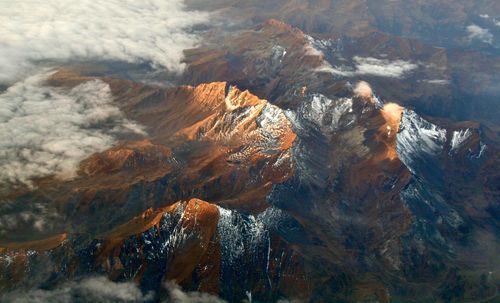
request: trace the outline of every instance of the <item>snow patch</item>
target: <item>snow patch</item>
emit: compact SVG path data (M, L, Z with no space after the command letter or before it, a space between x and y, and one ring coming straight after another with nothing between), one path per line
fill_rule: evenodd
M461 146L467 139L471 137L472 133L473 132L469 129L464 129L466 130L455 131L453 132L451 141L450 146L451 144L450 154L452 153L456 153Z
M413 111L409 110L405 110L401 121L400 128L397 138L397 153L402 162L414 173L415 164L419 159L438 156L442 151L446 142L446 130L425 120Z
M352 112L353 102L351 98L341 98L333 100L326 97L326 96L317 93L312 95L310 103L304 102L299 111L301 118L305 119L313 123L319 127L329 132L332 132L338 129L341 125L341 119L347 114Z

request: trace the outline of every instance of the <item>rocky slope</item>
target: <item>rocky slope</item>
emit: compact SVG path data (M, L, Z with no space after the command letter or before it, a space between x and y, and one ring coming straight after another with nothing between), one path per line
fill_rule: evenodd
M185 290L213 293L233 303L250 298L266 302L284 298L315 302L392 302L444 302L494 299L500 279L498 274L500 178L498 167L500 162L498 129L489 124L445 118L421 114L447 110L428 100L453 96L453 88L419 80L449 80L457 70L450 59L464 57L405 38L396 38L378 31L363 32L378 20L362 13L344 25L342 20L316 17L315 7L325 7L339 14L366 9L359 3L291 2L279 10L301 28L315 31L310 36L286 23L270 20L247 29L237 28L232 36L211 33L210 43L186 52L187 71L172 83L189 84L160 87L73 68L59 69L44 80L44 85L62 93L94 80L110 90L114 103L127 119L143 126L143 132L120 135L113 147L94 153L80 162L74 177L65 180L52 175L32 180L33 188L20 183L1 193L0 218L0 293L37 288L54 289L67 282L99 274L119 282L134 281L151 302L169 297L163 285L172 279ZM354 31L345 36L329 31L339 25ZM400 74L387 78L387 65ZM457 84L467 83L470 78L458 76ZM235 2L241 10L254 4ZM295 14L302 6L309 7L306 14ZM362 73L369 66L379 74ZM408 104L425 105L413 109ZM400 105L385 100L398 100Z
M229 81L165 88L105 77L98 79L109 85L115 101L127 118L144 126L145 135L122 138L116 146L82 160L76 177L69 180L48 177L33 181L37 189L20 189L9 195L10 202L1 215L32 214L22 227L14 226L2 239L0 257L0 283L2 292L31 288L52 288L66 281L97 274L106 276L115 281L135 281L144 293L154 292L154 301L169 296L160 285L172 279L185 289L212 293L232 302L247 299L250 292L255 300L274 301L284 297L312 301L406 301L412 299L446 301L490 297L497 287L498 183L498 138L495 132L481 124L469 122L460 123L423 117L394 103L386 103L375 95L366 82L351 83L324 78L313 70L325 60L322 55L309 56L311 43L304 34L282 23L271 21L257 31L246 33L258 45L262 32L274 35L283 49L274 46L265 49L261 58L239 48L245 75L217 68ZM64 90L95 79L62 69L51 75L46 84ZM190 63L190 77L201 82L214 62L225 62L227 68L237 66L224 55L220 61L201 62L203 55ZM276 96L273 104L233 85L246 77L251 81L245 83L265 95ZM280 60L300 60L302 67L286 71L288 64L281 65ZM255 75L274 75L276 81L252 82ZM46 229L38 231L31 217L44 218Z
M65 234L42 241L10 245L2 249L2 268L1 281L2 287L37 287L43 284L47 285L90 274L104 274L115 280L134 280L145 293L159 290L164 281L174 280L184 288L219 294L230 301L245 297L248 291L256 297L266 300L278 299L278 295L293 296L307 296L310 281L306 279L303 265L297 259L296 254L271 228L268 221L276 216L271 208L257 217L243 215L197 199L181 201L160 209L150 209L130 221L94 238L76 234ZM163 293L157 293L158 298L165 297Z
M186 52L188 71L182 82L192 84L224 80L252 90L256 94L273 102L293 102L293 91L299 91L304 86L324 92L328 90L332 93L334 82L366 80L386 99L417 108L421 112L431 115L451 118L457 120L475 120L494 121L499 112L496 101L499 63L498 48L487 51L479 47L477 41L470 41L471 49L464 48L462 44L468 41L466 27L480 19L479 13L468 12L465 7L472 6L478 11L491 6L494 12L496 4L490 3L483 6L469 3L428 3L429 11L407 10L402 14L400 7L424 5L394 1L387 4L396 6L393 10L385 9L385 3L379 5L362 1L325 1L320 3L289 1L283 1L283 6L270 7L264 0L253 3L239 2L223 12L221 18L237 16L246 21L238 28L229 27L229 33L208 32L206 45ZM424 14L425 24L447 22L449 27L461 29L456 35L459 47L424 39L418 35L397 33L377 25L377 18L369 15L381 13L386 11L398 15L413 14ZM435 12L439 14L457 13L464 20L455 20L452 16L446 21L435 16L425 16L431 13L434 6L441 7ZM417 17L412 15L411 19L415 30L424 30ZM429 37L438 32L425 30L425 36ZM490 32L496 32L498 27L489 25ZM393 23L382 18L381 23ZM255 27L249 30L248 22ZM404 26L395 26L402 31ZM443 8L456 7L449 10Z

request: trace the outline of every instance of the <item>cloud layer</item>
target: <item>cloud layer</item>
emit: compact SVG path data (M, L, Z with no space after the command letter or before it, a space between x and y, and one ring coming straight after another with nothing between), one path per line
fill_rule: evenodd
M0 82L11 82L14 78L19 79L22 73L35 62L48 60L53 61L64 61L72 59L82 59L117 60L135 63L147 62L178 72L184 67L180 62L183 56L183 50L194 46L198 41L197 36L188 31L195 25L208 21L208 14L199 12L186 11L182 0L110 0L104 1L82 0L77 1L55 0L38 1L30 0L19 0L17 1L1 1L0 6Z
M73 177L79 162L91 154L106 149L114 143L117 136L122 133L143 133L141 127L125 119L119 109L112 104L113 100L109 86L100 80L92 80L77 86L70 90L45 86L44 81L48 74L37 74L17 83L0 95L0 184L24 183L30 186L32 178L55 174L61 178L69 178Z

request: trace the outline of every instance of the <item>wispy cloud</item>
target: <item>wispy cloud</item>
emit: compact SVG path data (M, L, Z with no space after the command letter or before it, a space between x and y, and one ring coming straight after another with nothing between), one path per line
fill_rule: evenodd
M55 222L60 222L61 218L56 212L49 209L44 204L36 202L30 203L24 203L20 205L8 200L0 200L0 237L5 238L13 234L18 233L22 230L30 234L37 233L41 233L53 230Z
M177 72L183 69L181 62L184 49L192 47L199 42L198 37L189 31L195 25L207 22L209 16L203 12L186 11L182 0L110 0L104 1L82 0L77 1L55 0L38 1L28 0L0 1L0 82L9 82L21 78L20 74L35 62L47 60L62 61L77 59L117 60L135 63L147 62Z
M500 20L499 22L496 18L492 18L487 14L480 14L479 16L484 19L489 20L496 26L500 27Z
M19 183L31 184L31 179L55 174L62 178L69 178L73 177L79 162L91 154L106 149L113 144L117 135L121 133L143 133L141 127L124 118L119 109L114 104L109 85L99 80L92 80L77 86L72 89L64 89L45 86L44 82L48 73L32 76L13 85L0 95L0 184Z
M358 74L362 74L379 76L384 77L391 77L398 78L403 77L407 73L417 68L419 65L403 60L394 60L394 61L383 59L378 59L370 57L365 58L357 56L353 58L356 65L356 69Z
M78 281L67 282L51 290L44 290L40 289L25 291L21 291L17 290L6 294L0 298L0 303L66 303L79 302L83 303L98 302L121 303L130 302L157 302L158 298L156 297L154 292L143 293L135 283L131 282L114 282L103 276L97 276L83 279ZM164 303L225 303L228 302L214 295L195 291L183 291L179 285L172 281L164 283L163 287L167 290L167 298L158 301ZM275 303L300 303L300 300L292 299L278 299ZM247 293L247 299L240 301L243 303L252 303L251 293Z
M469 41L470 40L478 40L488 44L492 44L493 42L493 36L488 29L482 28L480 26L473 24L472 24L466 27Z
M443 79L427 79L425 80L422 81L430 84L439 85L446 85L450 83L449 80Z
M50 303L54 302L63 303L80 302L84 303L97 302L155 302L155 294L151 292L144 294L134 282L114 282L103 276L97 277L92 277L77 281L68 282L50 290L45 290L39 289L27 291L13 291L0 298L0 303L8 302L13 303ZM175 282L167 282L164 286L168 294L168 299L160 302L169 303L223 303L227 302L215 296L206 293L196 292L185 292Z
M360 97L369 99L373 97L373 91L369 83L368 83L364 81L359 81L355 86L353 91L356 95Z
M363 75L367 75L394 78L402 78L412 71L418 68L418 65L409 61L401 60L397 60L379 59L371 57L363 57L355 56L353 58L354 68L346 67L334 67L329 64L325 64L317 70L321 72L329 72L335 75L346 77L351 77Z
M221 299L216 296L210 294L198 292L184 292L180 287L180 286L173 282L166 282L165 287L169 293L171 303L224 303L227 302Z
M165 283L164 287L167 289L169 296L169 300L163 303L225 303L228 302L216 296L211 294L194 291L189 292L183 291L179 285L172 281ZM280 299L274 302L278 303L301 303L302 301L295 299ZM251 292L247 292L247 298L241 301L243 303L253 303Z
M75 282L69 282L53 290L44 290L16 291L8 294L1 298L0 302L21 303L50 303L54 302L63 303L80 302L84 303L89 302L144 302L151 301L153 297L152 293L147 294L143 294L139 288L134 283L130 282L117 283L111 281L104 277L94 277Z

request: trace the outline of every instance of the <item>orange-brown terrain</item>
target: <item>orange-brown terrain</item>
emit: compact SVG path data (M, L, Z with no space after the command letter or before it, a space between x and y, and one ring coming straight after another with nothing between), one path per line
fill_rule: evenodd
M286 107L295 103L294 92L305 86L315 91L335 93L335 85L331 80L332 76L339 81L367 80L388 100L396 100L401 104L414 107L426 114L458 120L479 119L483 121L493 121L500 114L494 100L497 93L498 73L500 62L495 46L471 42L464 38L464 29L468 23L474 24L479 15L489 11L499 11L500 7L495 1L472 2L468 1L433 1L429 3L402 1L384 3L360 1L281 1L282 6L263 1L249 4L245 1L226 0L205 8L216 10L223 7L221 15L231 14L244 20L237 35L216 35L210 31L210 41L216 40L202 47L186 51L187 72L184 79L188 84L224 80L252 90L259 96ZM410 71L401 76L389 76L375 73L333 74L323 72L313 77L310 73L323 65L323 59L331 66L344 71L353 71L358 63L355 58L376 58L382 64L390 64L398 61L414 65ZM246 27L247 22L257 23L253 29ZM192 6L196 8L199 1L191 0ZM311 46L322 52L307 51ZM404 9L409 6L414 9Z
M15 184L0 193L0 295L32 289L52 290L89 276L104 276L115 282L133 282L153 303L171 299L167 284L173 281L184 290L213 294L229 302L276 302L281 299L316 302L495 302L499 280L498 272L500 177L500 133L489 112L476 114L484 108L493 108L487 92L498 77L488 70L480 77L479 66L497 66L498 59L487 46L460 51L432 45L462 45L458 37L444 41L440 33L431 39L421 39L424 29L411 22L395 33L402 19L421 20L426 16L420 10L411 18L396 3L391 10L378 8L365 1L297 1L257 2L221 0L202 7L218 15L240 17L228 34L209 29L202 33L207 42L184 52L185 72L152 84L113 72L113 64L66 65L52 72L43 84L62 93L96 80L108 87L114 103L123 117L141 126L142 132L117 135L112 146L90 154L80 162L72 179L52 175L33 179L33 186ZM465 11L479 9L473 4L430 1L428 7L457 20L468 20ZM363 73L363 67L380 64L390 65L395 63L396 76L386 76L379 65L375 74ZM468 98L456 99L471 85L470 96L484 96L484 106L463 104ZM468 76L462 69L482 51L489 53ZM189 8L200 8L200 0L187 1ZM9 214L25 223L9 225ZM402 14L386 28L380 24ZM480 87L470 84L481 77L485 78ZM443 26L447 21L424 23Z

